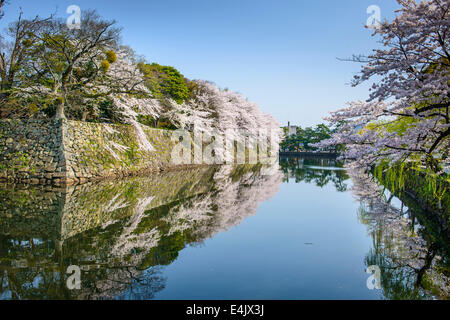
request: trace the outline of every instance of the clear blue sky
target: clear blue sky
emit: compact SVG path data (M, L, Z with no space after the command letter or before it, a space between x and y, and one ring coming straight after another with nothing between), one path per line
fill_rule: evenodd
M337 57L347 58L353 54L366 53L378 45L370 30L363 28L370 15L365 12L370 5L378 5L381 9L381 18L391 18L398 6L395 0L247 0L229 0L225 1L211 0L131 0L125 1L103 0L11 0L6 9L6 15L0 25L3 30L7 22L16 19L20 5L26 16L45 15L57 11L58 16L67 18L66 8L73 3L83 9L96 9L102 17L116 20L119 26L123 27L123 43L129 45L152 62L174 66L190 79L203 79L212 81L222 88L226 87L242 93L260 106L263 111L270 113L282 124L291 123L306 126L318 124L329 111L342 107L346 101L368 98L368 85L353 89L348 84L352 77L360 68L359 64L337 61Z

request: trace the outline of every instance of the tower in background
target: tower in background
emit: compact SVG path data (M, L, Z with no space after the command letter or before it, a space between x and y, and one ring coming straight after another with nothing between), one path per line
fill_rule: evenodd
M288 122L288 126L287 135L290 136L295 135L297 134L297 130L298 126L292 126L291 127L290 122Z

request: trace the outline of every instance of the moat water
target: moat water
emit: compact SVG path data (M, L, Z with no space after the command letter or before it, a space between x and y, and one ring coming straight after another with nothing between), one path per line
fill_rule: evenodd
M411 204L391 196L369 177L334 160L289 158L270 166L222 166L198 168L118 181L107 181L66 188L0 186L0 299L421 299L448 298L449 288L448 235L423 212ZM77 269L80 281L77 285Z

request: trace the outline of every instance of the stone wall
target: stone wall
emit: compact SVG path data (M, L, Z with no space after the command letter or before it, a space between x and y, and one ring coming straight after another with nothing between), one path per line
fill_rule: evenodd
M65 163L62 140L62 124L61 120L57 121L29 120L0 120L0 181L16 182L35 184L47 184L53 181L61 182L65 175Z
M135 175L145 172L156 172L171 167L171 153L174 143L171 139L171 131L156 129L142 126L147 139L153 147L154 151L146 151L139 148L138 135L136 128L129 125L122 125L102 124L73 121L65 121L62 129L67 175L67 181L77 183L107 177L111 177Z
M145 172L156 172L172 167L170 155L175 142L171 140L171 132L166 130L154 129L143 126L144 133L155 150L145 151L139 148L139 138L135 127L128 125L99 124L64 120L0 120L0 182L24 183L33 184L76 184L107 177L136 175Z

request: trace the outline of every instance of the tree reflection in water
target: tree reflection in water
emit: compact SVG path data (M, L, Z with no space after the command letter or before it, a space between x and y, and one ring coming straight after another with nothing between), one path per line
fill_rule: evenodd
M286 157L281 159L280 160L280 166L284 174L284 181L288 183L290 179L295 179L296 184L300 182L313 183L319 187L323 187L329 183L333 183L338 192L343 192L347 190L347 184L343 182L349 179L349 177L345 171L343 163L334 159L320 158L311 158Z
M359 216L360 221L367 226L373 241L373 245L365 260L367 266L375 265L381 267L381 283L384 297L388 299L431 299L435 297L447 300L450 296L450 273L449 252L450 244L448 231L435 213L427 212L420 207L415 200L403 194L400 201L390 191L376 183L371 176L355 168L349 168L347 171L352 179L353 185L351 190L356 199L360 201Z
M60 189L4 187L0 194L0 299L150 299L165 286L166 279L162 276L163 266L171 264L177 258L180 251L188 245L197 245L218 233L238 224L249 215L255 214L258 205L278 192L278 186L282 181L282 176L277 165L271 167L245 165L209 167L163 173L159 175L98 183ZM68 290L66 286L67 267L71 265L79 265L82 270L82 290Z
M159 175L126 179L121 181L107 181L60 189L37 187L20 188L8 186L0 189L0 299L151 299L166 286L165 268L177 259L180 251L188 246L197 246L218 233L239 224L247 217L255 214L259 204L275 195L282 181L310 183L322 188L326 185L334 186L339 193L349 189L360 203L358 218L367 228L373 244L365 259L366 266L376 265L380 267L383 296L388 299L411 299L448 298L450 290L449 273L449 232L436 215L421 209L413 199L403 196L397 199L368 175L354 168L346 168L337 160L288 158L280 160L280 166L227 166L207 167L163 173ZM79 265L82 270L82 290L71 290L66 288L67 268L71 265Z

